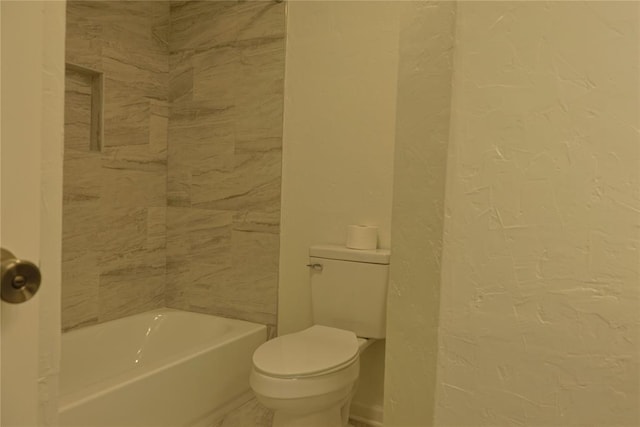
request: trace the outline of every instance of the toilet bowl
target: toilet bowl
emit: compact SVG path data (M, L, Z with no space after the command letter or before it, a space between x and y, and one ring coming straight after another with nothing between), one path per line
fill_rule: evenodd
M313 315L315 325L299 332L282 335L263 344L254 352L250 384L259 402L274 411L273 427L348 427L350 403L355 392L359 374L360 353L376 339L384 339L386 329L386 300L390 252L386 250L356 250L334 245L314 245L309 250L309 260Z
M315 325L303 331L273 339L262 345L254 354L250 384L259 402L275 411L273 427L311 426L316 427L343 427L347 425L350 402L355 391L359 373L359 351L369 344L368 340L358 339L353 332L319 325Z

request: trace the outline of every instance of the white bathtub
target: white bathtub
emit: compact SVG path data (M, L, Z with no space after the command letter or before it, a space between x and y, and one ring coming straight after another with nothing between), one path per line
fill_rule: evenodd
M192 426L211 425L228 408L244 396L249 396L249 376L253 351L266 340L266 327L258 324L169 309L161 309L72 331L62 335L62 353L60 383L60 426L119 426Z

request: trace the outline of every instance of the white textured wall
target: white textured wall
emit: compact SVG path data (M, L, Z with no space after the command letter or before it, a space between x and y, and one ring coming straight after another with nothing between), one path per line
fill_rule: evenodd
M640 355L639 340L640 149L639 138L639 2L462 2L458 4L454 83L452 137L448 176L446 230L441 301L436 425L445 426L636 426L640 425L638 384Z
M316 2L288 1L283 154L281 236L278 323L279 334L300 330L312 324L308 267L308 247L315 243L344 243L346 235L346 225L356 223L368 223L380 226L380 246L389 248L392 192L398 28L396 16L399 5L392 2ZM362 373L361 389L375 389L376 403L371 395L364 398L371 404L382 404L382 365ZM366 350L374 359L384 351L384 346L377 346Z

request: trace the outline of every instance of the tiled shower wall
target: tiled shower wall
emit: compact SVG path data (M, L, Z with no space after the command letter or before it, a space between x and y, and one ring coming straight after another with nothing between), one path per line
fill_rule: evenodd
M171 103L169 127L167 215L167 306L231 317L272 325L276 323L279 238L285 28L284 4L273 1L217 1L213 2L171 2L170 61L169 94Z
M168 115L168 34L169 4L165 2L132 2L110 1L89 2L69 1L67 5L66 62L102 73L104 77L104 138L102 151L90 151L89 146L91 91L88 75L68 71L66 79L64 179L62 322L63 330L104 321L164 305L165 278L166 158Z
M89 150L91 90L88 76L77 72L67 72L65 124L64 204L62 325L64 330L104 321L165 305L275 325L279 242L280 194L285 22L283 3L234 1L202 2L69 1L67 5L67 62L103 73L105 105L104 146L101 152Z

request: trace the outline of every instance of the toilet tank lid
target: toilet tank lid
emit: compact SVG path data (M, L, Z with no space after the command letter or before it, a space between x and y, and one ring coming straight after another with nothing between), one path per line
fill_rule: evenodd
M309 256L314 257L339 260L358 262L380 264L389 264L390 258L390 249L385 249L365 250L351 249L343 246L335 245L312 245L309 250Z

